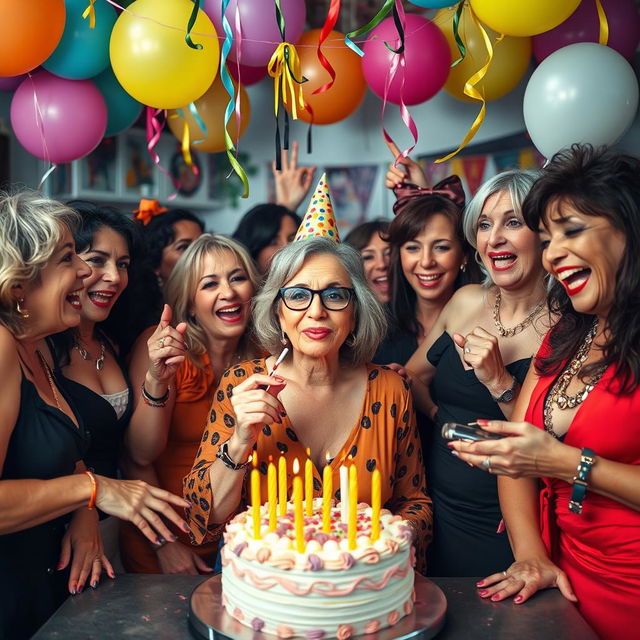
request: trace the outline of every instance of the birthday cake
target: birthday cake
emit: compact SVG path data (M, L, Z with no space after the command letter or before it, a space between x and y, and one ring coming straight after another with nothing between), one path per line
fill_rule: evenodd
M221 550L222 570L222 602L228 614L248 627L283 638L303 637L311 640L336 637L342 640L361 634L372 633L395 624L414 609L414 554L411 528L408 522L384 509L380 513L380 529L372 541L371 507L362 503L357 506L357 539L350 546L347 536L347 525L341 522L339 507L332 507L330 534L322 532L321 500L315 499L313 515L304 517L304 546L296 537L293 506L289 503L286 515L278 517L276 530L269 532L267 506L262 504L260 515L260 537L256 540L251 509L239 514L227 525L224 536L225 544Z

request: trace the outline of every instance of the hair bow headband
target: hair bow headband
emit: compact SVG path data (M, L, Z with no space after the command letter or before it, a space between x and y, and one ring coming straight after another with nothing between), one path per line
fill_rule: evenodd
M143 199L140 200L139 208L133 212L134 214L134 219L140 221L145 227L151 220L151 219L160 214L168 211L167 207L160 206L158 200L154 199Z
M456 175L451 175L440 182L433 187L420 187L411 183L405 183L401 186L393 189L397 199L393 206L394 215L396 215L412 200L432 195L436 195L444 197L450 200L457 206L462 209L464 207L466 198L460 178Z

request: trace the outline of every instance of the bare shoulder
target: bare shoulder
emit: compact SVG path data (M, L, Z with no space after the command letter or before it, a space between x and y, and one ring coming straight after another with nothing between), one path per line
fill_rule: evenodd
M18 380L20 376L20 367L17 349L16 340L9 330L0 324L0 376L3 381L7 382L7 377L15 376Z
M465 318L477 315L478 311L485 302L487 297L488 290L480 285L476 284L470 284L462 287L455 292L445 307L442 313L447 329L450 329L449 324L452 322L457 325L465 321Z

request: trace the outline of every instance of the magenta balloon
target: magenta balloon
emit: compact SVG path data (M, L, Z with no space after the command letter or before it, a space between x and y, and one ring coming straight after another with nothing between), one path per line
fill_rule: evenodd
M442 32L431 22L425 18L415 15L407 15L405 35L405 67L399 66L395 77L390 85L387 97L390 102L400 104L402 81L404 76L403 100L406 105L419 104L433 97L443 86L447 78L451 62L450 48ZM396 55L385 46L385 42L396 49L400 43L393 18L387 18L371 32L363 48L365 54L362 63L362 70L369 86L378 96L383 97L386 78Z
M240 20L242 40L240 52L240 64L257 67L266 66L278 45L282 40L276 19L275 3L267 0L230 0L226 10L226 16L233 33L233 45L229 53L229 60L237 60L238 56L237 38L235 26L235 14L238 7ZM280 4L286 25L286 40L291 43L296 43L303 32L306 17L305 0L281 0ZM213 22L222 47L225 35L221 18L221 0L205 0L202 8Z
M533 50L535 58L539 63L552 53L563 47L580 42L592 42L597 43L599 39L599 20L595 0L583 1L569 18L553 29L533 37ZM601 0L607 19L609 30L608 46L615 50L630 61L640 41L640 15L633 0Z
M0 77L0 91L13 91L19 86L26 76L26 74L16 76L12 76Z
M241 82L242 86L249 86L257 83L267 76L267 70L266 66L260 67L254 67L242 64L240 66L240 79L238 76L238 70L237 63L229 61L228 66L229 71L234 80Z
M29 153L44 160L56 163L67 163L87 155L99 144L105 131L107 122L107 110L105 102L98 88L89 80L71 80L60 78L44 70L33 74L31 78L27 77L17 89L12 99L10 113L12 128L19 141ZM38 105L40 117L34 101Z

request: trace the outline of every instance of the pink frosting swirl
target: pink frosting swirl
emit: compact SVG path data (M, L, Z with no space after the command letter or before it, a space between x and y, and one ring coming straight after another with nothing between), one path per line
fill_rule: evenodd
M339 626L336 632L336 638L339 640L346 640L350 639L353 635L353 627L349 625L344 624Z
M373 619L364 626L364 633L367 634L377 633L380 628L380 623L377 619Z
M294 637L295 633L292 628L285 625L281 625L276 628L275 633L278 638L287 639Z
M305 632L305 638L308 640L322 640L326 634L324 630L318 629L313 629Z
M308 561L308 566L309 570L313 571L317 571L323 569L323 562L321 558L316 554L309 554L307 559Z
M352 568L355 563L355 560L351 554L347 552L343 552L339 554L344 566L345 569L349 569Z
M367 548L359 558L360 561L365 564L377 564L380 560L380 555L378 551L373 548Z
M412 601L410 600L412 599L408 599L404 604L403 608L405 615L409 615L413 610L414 606Z
M388 622L390 626L393 626L399 621L400 617L399 613L396 610L392 610L388 615Z
M237 607L233 609L233 617L240 621L243 621L244 617L244 615L241 610Z

